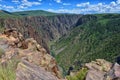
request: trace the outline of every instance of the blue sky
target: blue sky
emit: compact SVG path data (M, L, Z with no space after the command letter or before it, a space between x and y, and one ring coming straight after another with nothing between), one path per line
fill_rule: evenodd
M5 10L12 12L17 11L32 10L44 10L53 12L62 13L71 13L84 14L99 13L120 13L120 0L0 0L0 9Z

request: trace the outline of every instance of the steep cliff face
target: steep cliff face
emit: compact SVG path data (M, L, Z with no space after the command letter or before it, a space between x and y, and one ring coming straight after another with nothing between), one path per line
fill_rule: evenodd
M78 20L82 15L69 15L65 14L67 15L59 15L46 17L44 16L37 17L39 16L35 17L32 17L28 16L30 17L18 18L20 19L15 18L3 19L0 20L0 24L1 26L5 26L5 28L17 28L19 32L20 31L22 33L25 38L32 37L36 40L39 42L37 43L39 43L46 48L49 53L49 50L47 46L47 45L46 41L47 42L54 39L54 40L59 38L64 35L67 34L68 31L74 27L75 27L75 25Z

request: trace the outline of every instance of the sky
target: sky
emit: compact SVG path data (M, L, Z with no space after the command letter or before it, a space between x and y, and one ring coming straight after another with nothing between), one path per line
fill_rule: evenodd
M70 13L83 14L87 14L102 13L120 13L120 0L0 0L0 10L5 10L11 12L21 11L34 10L43 10L52 12L61 13Z

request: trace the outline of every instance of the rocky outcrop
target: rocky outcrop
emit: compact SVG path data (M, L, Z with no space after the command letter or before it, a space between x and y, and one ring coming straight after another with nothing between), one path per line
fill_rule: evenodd
M26 61L23 61L19 63L17 69L16 78L17 76L16 80L58 80L58 78L53 75L49 72L47 72L44 68L40 67L37 66L33 64Z
M48 54L46 50L40 45L37 42L37 41L32 38L27 39L23 39L25 38L18 32L17 31L16 29L7 29L7 30L3 32L5 33L0 34L0 50L1 48L4 52L5 53L1 54L0 62L2 65L6 65L8 61L13 60L11 59L15 59L18 60L18 64L16 72L16 80L58 80L62 78L56 62L54 58Z
M86 76L86 80L120 80L120 65L116 63L114 64L111 63L102 59L98 59L95 61L91 61L93 62L88 63L85 65L88 69L88 72Z

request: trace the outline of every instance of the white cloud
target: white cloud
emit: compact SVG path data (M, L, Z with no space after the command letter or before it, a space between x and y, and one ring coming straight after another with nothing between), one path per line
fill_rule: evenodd
M120 4L120 0L117 0L116 3L119 4Z
M26 8L31 7L34 5L37 6L38 5L42 5L40 4L42 3L38 2L33 1L35 2L31 2L27 0L22 0L20 5L16 6L19 8L17 9L22 9Z
M50 6L52 6L52 3L49 3Z
M12 0L13 3L19 3L19 0Z
M61 0L53 0L58 3L62 3Z
M103 3L98 3L98 6L101 6L99 7L103 6Z
M110 4L112 6L116 6L116 4L113 0Z
M115 13L120 12L120 7L119 3L120 5L120 0L118 0L115 2L113 1L108 4L103 3L93 4L89 3L89 2L77 4L76 5L77 8L75 9L70 10L72 11L76 11L74 12L73 13L77 12L80 13ZM79 11L78 12L78 10L79 10ZM69 10L69 12L70 12L70 11Z
M63 3L63 5L72 5L69 3Z
M84 3L76 4L76 8L71 9L67 9L63 8L61 10L61 8L57 10L52 9L48 9L48 11L56 12L57 13L76 13L81 14L79 13L84 14L98 13L119 13L120 11L120 2L119 4L120 0L118 0L115 2L113 1L108 4L103 3L93 4L92 4L88 2Z
M16 7L19 9L24 9L28 8L28 6L20 5Z
M18 4L16 6L12 6L7 4L6 5L0 4L0 9L3 9L9 11L18 11L21 10L19 11L24 10L26 9L26 11L29 7L41 5L41 2L39 2L43 0L38 1L34 1L22 0L13 0L10 2L13 2L13 4Z
M30 6L36 5L40 5L42 3L38 2L30 2L27 0L22 0L22 5L25 6L32 7Z
M105 4L107 3L103 3L91 4L90 2L80 3L76 4L76 7L72 9L65 9L64 7L62 8L57 9L59 10L49 9L47 10L49 11L59 13L76 13L81 14L79 13L83 14L87 14L98 13L120 13L120 0L116 0L118 1L113 1L109 3ZM64 3L63 3L63 5L68 5Z
M77 7L85 7L89 5L91 3L88 2L84 3L76 4Z
M111 2L107 4L105 3L101 3L93 4L89 2L81 3L79 3L75 5L73 5L69 3L63 3L62 0L49 0L51 1L55 1L57 3L61 3L63 6L56 10L52 9L48 9L48 11L50 11L60 13L81 13L85 14L92 13L117 13L119 12L120 14L120 0L114 1ZM14 4L18 3L17 4L16 6L12 6L7 4L0 4L0 9L4 9L9 11L13 11L18 10L16 11L21 10L27 10L29 7L41 5L41 1L44 1L42 0L31 1L29 0L13 0L10 2L14 2L12 3ZM76 6L75 7L70 9L66 9L63 7L68 5ZM51 2L47 4L51 5L49 6L53 5L51 4L53 2ZM4 1L5 0L0 0L0 1Z
M12 6L3 5L3 8L10 9L14 9L14 7Z
M61 13L80 13L80 10L78 9L74 9L70 10L66 9L60 9L56 10L52 9L48 9L48 11L52 12Z
M6 10L9 11L14 11L15 9L15 7L13 6L4 5L0 5L0 9Z
M37 0L41 2L43 0Z

